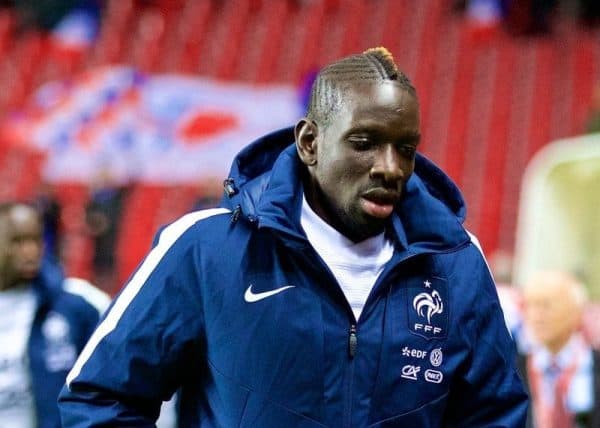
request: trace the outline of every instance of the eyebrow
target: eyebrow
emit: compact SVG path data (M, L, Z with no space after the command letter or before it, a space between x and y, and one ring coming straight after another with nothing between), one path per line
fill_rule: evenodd
M414 145L419 145L421 140L421 135L420 133L416 133L416 134L409 135L406 139L411 140L416 144Z

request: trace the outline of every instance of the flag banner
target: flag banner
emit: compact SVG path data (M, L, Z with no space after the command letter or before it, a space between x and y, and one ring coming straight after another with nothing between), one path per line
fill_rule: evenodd
M48 83L38 89L23 111L13 113L4 121L2 132L5 140L32 147L47 154L42 176L50 182L90 182L99 175L109 173L116 181L126 182L131 180L167 184L196 182L207 178L224 177L234 156L242 147L263 134L295 123L302 113L296 90L290 86L262 85L246 85L182 75L147 75L127 67L110 67L87 72L73 80Z

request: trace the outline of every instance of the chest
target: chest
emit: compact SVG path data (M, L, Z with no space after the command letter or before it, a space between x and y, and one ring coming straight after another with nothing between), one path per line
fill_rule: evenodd
M239 260L239 269L226 276L221 272L206 281L204 305L207 358L212 369L238 384L271 396L281 397L286 406L294 408L297 401L331 405L350 400L362 405L372 400L377 403L383 417L409 411L445 395L448 390L455 372L468 355L468 347L461 335L454 332L452 321L455 300L448 278L430 270L431 264L423 261L408 262L384 269L367 300L359 319L355 319L349 303L331 271L315 258L282 251L263 252Z

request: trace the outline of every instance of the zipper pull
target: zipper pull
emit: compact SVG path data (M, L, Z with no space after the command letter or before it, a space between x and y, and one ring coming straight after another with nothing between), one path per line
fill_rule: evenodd
M357 334L356 327L355 325L351 325L349 336L349 355L351 359L355 356L357 347Z
M238 189L235 186L234 180L232 178L228 178L223 181L223 183L224 191L229 198L231 198L238 193Z
M241 214L241 205L238 204L235 208L231 215L231 220L230 218L231 223L233 223L237 222Z

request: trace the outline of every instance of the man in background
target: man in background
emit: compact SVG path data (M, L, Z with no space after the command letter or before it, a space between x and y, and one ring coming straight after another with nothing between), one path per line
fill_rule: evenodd
M108 306L109 300L107 296L83 280L73 278L65 279L59 267L51 262L51 258L43 258L42 222L37 212L32 206L19 203L5 203L0 206L0 345L0 427L34 428L60 427L60 423L56 401L67 374L96 325L102 312Z
M91 184L88 200L85 207L85 219L88 233L92 240L94 249L92 258L93 278L94 284L106 292L111 293L115 289L116 269L116 256L117 240L119 235L122 211L127 193L127 187L118 181L111 170L104 165Z
M543 271L536 274L526 283L523 292L525 329L527 337L524 344L525 354L520 357L520 366L527 380L532 401L527 425L542 428L600 427L600 354L592 349L581 334L582 315L587 299L586 289L574 276L564 272Z

